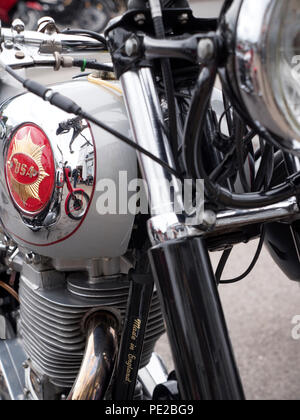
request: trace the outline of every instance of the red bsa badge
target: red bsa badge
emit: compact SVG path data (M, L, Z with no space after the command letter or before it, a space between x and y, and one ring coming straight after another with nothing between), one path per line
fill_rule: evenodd
M15 203L23 212L34 215L39 213L46 207L50 200L53 192L55 177L55 167L53 154L50 143L46 135L40 128L33 124L27 124L20 127L14 135L12 139L8 150L6 164L6 180L12 198Z

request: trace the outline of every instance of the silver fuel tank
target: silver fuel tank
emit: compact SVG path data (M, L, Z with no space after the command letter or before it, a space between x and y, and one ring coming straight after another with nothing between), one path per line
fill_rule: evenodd
M107 258L119 257L126 253L131 234L135 216L131 212L119 211L119 192L120 174L128 183L137 177L137 161L135 151L95 125L65 113L27 92L4 103L0 109L0 218L5 231L20 247L57 260L91 260L102 257ZM85 79L56 85L55 90L77 102L81 107L111 127L127 136L131 135L122 95L117 85L100 86ZM108 184L115 193L113 197L109 197L107 204L108 211L105 215L105 194Z

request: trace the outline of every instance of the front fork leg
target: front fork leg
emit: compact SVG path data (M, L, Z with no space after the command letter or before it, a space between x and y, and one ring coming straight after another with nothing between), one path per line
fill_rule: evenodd
M163 242L150 250L152 268L160 294L177 373L182 399L244 399L241 383L234 359L232 350L212 268L207 249L203 238L185 239L195 234L192 227L181 221L175 209L181 209L184 215L184 206L181 197L178 179L144 154L139 154L139 161L142 174L148 185L150 210L152 217L149 222L149 234L152 244ZM125 72L121 77L122 88L134 139L138 144L169 164L172 168L176 168L170 144L165 132L160 98L157 93L155 79L150 68L143 68ZM207 72L205 68L204 75L200 80L202 92L206 92L198 106L202 111L202 121L205 116L210 94L214 84L216 71Z
M193 238L167 242L154 247L149 251L152 268L163 307L166 324L174 360L181 397L185 400L241 400L245 399L238 370L236 365L217 287L205 240L201 238Z

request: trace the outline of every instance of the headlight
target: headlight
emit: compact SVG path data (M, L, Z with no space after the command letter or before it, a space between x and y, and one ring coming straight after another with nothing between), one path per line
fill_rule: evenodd
M223 21L223 28L232 55L227 67L228 80L233 86L235 92L246 109L252 120L257 121L271 132L284 139L283 146L295 149L295 140L300 141L300 0L232 0Z

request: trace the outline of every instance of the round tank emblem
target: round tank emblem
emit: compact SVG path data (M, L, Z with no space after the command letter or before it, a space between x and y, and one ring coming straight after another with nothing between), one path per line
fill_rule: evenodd
M38 127L33 124L27 124L20 127L13 136L8 150L6 164L6 179L11 196L16 205L25 213L36 214L42 211L50 201L53 192L55 176L55 170L53 154L50 143L45 133Z

